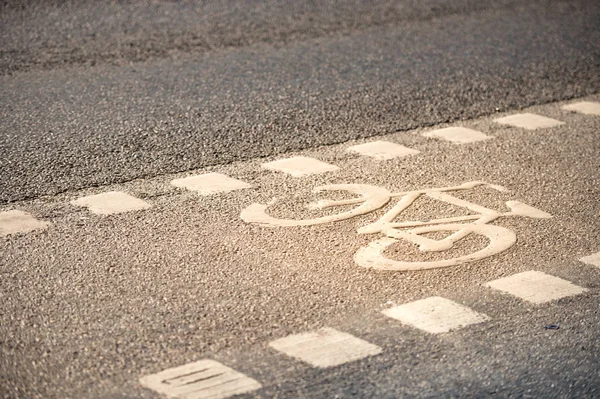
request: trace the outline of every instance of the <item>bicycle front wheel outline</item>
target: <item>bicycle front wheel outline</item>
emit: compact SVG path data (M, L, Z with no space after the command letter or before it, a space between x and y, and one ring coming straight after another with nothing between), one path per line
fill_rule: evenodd
M434 269L454 266L483 259L497 254L506 250L516 243L516 235L512 230L499 226L483 224L481 225L471 224L472 234L478 234L487 237L489 241L488 245L484 248L474 253L455 258L436 261L413 262L409 261L400 261L387 258L384 254L384 250L400 240L390 237L386 237L373 241L368 245L359 249L355 255L354 259L357 264L362 267L383 270L405 271ZM456 231L464 229L465 224L446 224L440 225L427 226L412 230L415 234L442 231Z
M377 186L358 184L335 184L316 187L312 192L333 191L347 191L353 194L359 195L360 205L350 210L336 214L310 219L294 220L296 219L282 219L271 216L266 212L269 205L256 203L252 204L243 210L240 215L241 219L248 223L258 224L263 226L278 227L308 226L339 221L366 214L379 209L387 204L391 198L391 194L387 189Z

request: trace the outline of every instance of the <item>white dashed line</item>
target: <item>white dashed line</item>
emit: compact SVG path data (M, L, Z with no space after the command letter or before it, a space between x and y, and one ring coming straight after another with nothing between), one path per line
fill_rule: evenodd
M594 102L582 101L584 102L579 102L566 105L562 107L563 109L588 115L600 115L600 103Z
M145 387L172 398L189 399L223 399L236 395L250 392L261 388L261 384L255 380L244 375L216 361L207 359L162 371L158 373L140 378L140 383Z
M594 254L580 258L579 261L583 262L584 263L595 266L600 267L600 252Z
M535 114L529 113L523 113L519 114L516 114L496 119L494 121L499 124L508 125L525 129L530 130L534 130L543 128L547 128L557 126L565 124L565 122Z
M368 143L352 146L347 149L348 152L353 152L365 156L371 157L377 160L387 160L417 154L420 152L402 145L386 141L376 141Z
M71 201L71 204L82 207L88 208L92 213L102 215L116 214L121 213L138 210L147 209L151 207L151 205L144 201L126 193L113 191L84 197Z
M337 166L326 163L312 158L301 156L294 157L283 159L262 164L264 168L289 174L295 177L301 177L309 175L339 170Z
M559 299L565 297L579 295L587 290L570 282L538 271L529 271L492 281L485 285L515 296L532 303L539 304Z
M465 144L469 143L482 141L494 138L479 131L462 127L449 127L447 128L439 129L423 133L423 137L431 137L438 138L452 142L456 144Z
M443 333L473 324L484 322L489 320L489 316L478 313L469 308L447 299L440 297L431 297L425 299L401 305L382 311L384 315L398 320L405 324L409 325L433 334Z
M172 180L171 183L174 186L197 192L202 195L209 195L243 189L251 188L252 186L245 182L235 179L223 174L217 173L208 173L206 174L196 175Z
M29 214L25 212L17 210L9 210L11 211L0 212L0 236L5 236L18 233L27 233L35 230L47 228L51 223L38 220Z
M381 348L349 334L341 332L331 328L323 328L316 331L299 334L290 336L273 341L268 346L287 355L301 360L315 367L323 368L335 366L367 357L379 354L381 352Z

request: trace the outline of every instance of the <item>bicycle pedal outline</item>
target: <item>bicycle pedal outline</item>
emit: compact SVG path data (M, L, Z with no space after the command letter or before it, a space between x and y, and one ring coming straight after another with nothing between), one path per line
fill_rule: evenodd
M508 228L488 224L501 217L516 216L543 219L553 217L547 213L518 201L506 201L509 212L499 212L453 196L447 193L472 189L481 186L486 186L501 192L509 191L500 186L480 181L472 181L456 186L393 193L379 186L360 184L336 184L320 186L313 189L313 193L332 191L345 191L358 196L347 200L322 200L308 204L309 209L324 209L339 206L359 205L355 208L336 214L309 219L296 220L275 218L267 213L267 207L276 203L276 198L268 204L253 203L240 213L241 219L248 223L271 227L309 226L340 221L374 212L386 206L392 198L400 198L394 206L376 221L358 229L357 234L374 234L381 233L386 236L376 240L356 252L354 259L359 266L376 269L402 271L431 269L448 267L479 260L501 253L516 243L516 234ZM486 247L471 254L443 260L423 261L406 261L390 259L384 255L385 250L401 239L418 245L420 252L438 252L451 249L455 243L472 234L477 234L488 238L489 242ZM422 196L427 197L471 210L477 214L420 221L393 222L396 218ZM423 234L448 230L454 233L440 240L424 237Z

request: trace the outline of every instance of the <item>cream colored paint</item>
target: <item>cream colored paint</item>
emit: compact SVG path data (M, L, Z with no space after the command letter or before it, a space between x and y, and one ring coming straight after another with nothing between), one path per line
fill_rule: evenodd
M208 173L206 174L196 175L172 180L171 185L188 190L197 192L201 195L211 195L219 193L223 193L243 189L247 189L253 187L249 184L220 173Z
M470 325L484 322L489 320L489 316L478 313L471 309L447 299L440 297L431 297L405 304L381 311L383 314L394 319L398 320L404 324L420 329L433 334L443 333Z
M269 343L270 347L291 357L299 359L315 367L325 368L339 365L367 357L376 355L381 352L381 348L349 334L341 332L331 328L321 328L320 330L290 336L273 341Z
M49 222L41 221L35 218L31 215L25 212L17 210L10 210L8 211L0 212L0 236L6 236L19 233L27 233L33 231L47 228L50 224Z
M596 102L584 101L580 102L569 104L562 107L564 109L570 111L588 115L595 115L600 116L600 103Z
M600 252L599 252L580 258L579 260L584 263L595 266L600 267Z
M581 294L587 290L570 282L538 271L528 271L492 281L485 285L489 287L512 295L535 304L539 304L559 299L565 297Z
M216 361L207 359L166 370L140 378L141 385L145 387L170 398L189 399L224 399L237 395L251 392L261 388L261 383Z
M516 114L500 118L493 120L497 123L521 128L529 130L534 130L544 128L548 128L563 125L565 122L539 115L530 113L523 113L519 114Z
M348 152L354 153L373 158L377 160L386 160L418 154L419 151L395 143L384 141L376 141L368 143L352 146L347 149Z
M447 128L439 129L423 133L423 136L428 137L438 138L452 142L456 144L464 144L492 139L493 137L486 135L483 133L475 130L462 127L449 127Z
M301 156L294 157L283 159L262 164L262 167L271 170L285 173L295 177L301 177L309 175L317 174L339 170L337 166L326 163L313 158Z
M105 215L122 213L150 208L152 206L144 201L126 193L113 191L84 197L71 201L71 204L82 207L87 207L93 214Z
M449 192L467 190L484 185L499 191L507 191L503 187L478 181L473 181L456 186L392 193L384 188L370 185L352 184L341 184L316 187L315 192L338 191L347 191L355 196L345 200L323 200L309 204L308 209L321 209L355 205L355 207L336 214L301 220L276 218L269 215L266 210L277 201L275 200L268 204L252 204L242 211L240 216L246 222L272 227L308 226L339 221L366 214L382 208L393 198L399 198L397 203L376 221L358 229L358 234L384 234L385 236L358 250L354 258L358 266L384 270L416 270L446 267L479 260L500 253L513 245L517 239L514 232L503 227L489 224L499 218L512 216L536 218L551 218L548 213L517 201L506 201L509 212L501 212L478 205L450 195ZM455 243L472 234L482 235L488 239L488 245L479 251L455 258L430 261L416 261L412 262L387 258L384 251L399 240L403 240L416 244L421 252L439 252L451 249ZM468 209L476 214L456 217L449 217L424 221L413 221L395 222L399 215L423 195L433 199ZM445 238L439 240L427 238L423 234L439 231L451 233Z

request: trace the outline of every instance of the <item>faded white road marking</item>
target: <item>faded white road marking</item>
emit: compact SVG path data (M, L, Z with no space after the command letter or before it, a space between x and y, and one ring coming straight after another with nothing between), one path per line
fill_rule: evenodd
M301 156L294 157L283 159L262 164L264 168L271 170L283 172L291 175L295 177L300 177L308 175L317 174L326 172L340 170L337 166L326 163L312 158Z
M5 236L18 233L25 233L40 229L44 229L50 225L50 223L38 220L31 215L25 212L17 210L10 210L8 211L0 212L0 236Z
M119 192L113 191L84 197L71 201L71 204L82 207L86 207L93 213L101 215L115 214L120 213L150 208L151 205L140 199L123 192Z
M542 128L547 128L561 125L565 124L565 122L535 114L529 113L523 113L519 114L516 114L496 119L494 121L500 124L512 126L522 128L529 130L534 130Z
M561 108L566 110L580 113L590 115L600 115L600 103L594 102L582 101L584 102L579 102L566 105Z
M244 375L216 361L206 359L162 371L158 373L140 378L140 383L145 387L172 398L189 399L223 399L236 395L250 392L261 388L261 384L255 380Z
M595 266L600 267L600 252L587 256L578 259L582 262Z
M209 195L243 189L251 188L252 186L245 182L235 179L223 174L217 173L206 173L208 174L196 175L172 180L171 184L177 187L184 188L191 191L195 191L202 195Z
M433 334L443 333L473 324L484 322L489 320L489 316L478 313L469 308L447 299L440 297L431 297L424 299L401 305L382 311L384 315L398 320L405 324L412 326Z
M560 278L537 271L529 271L492 281L486 284L490 287L518 297L524 300L537 304L551 301L565 297L581 294L587 290Z
M323 328L316 331L293 335L270 342L269 346L291 357L297 358L316 367L322 368L335 366L367 357L379 354L381 352L381 348L349 334L341 332L331 328Z
M462 127L449 127L447 128L439 129L423 133L423 136L428 137L440 138L458 144L463 144L481 141L493 138L493 137L484 134L484 133L474 130Z
M368 143L352 146L347 149L348 152L352 152L377 159L378 160L387 160L410 155L418 154L419 151L392 142L382 141L375 141Z

